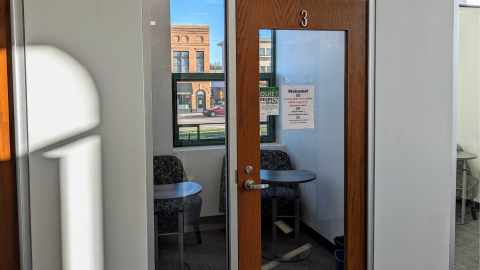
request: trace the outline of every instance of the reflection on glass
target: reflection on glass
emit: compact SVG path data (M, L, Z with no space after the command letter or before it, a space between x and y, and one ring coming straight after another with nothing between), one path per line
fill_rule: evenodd
M267 121L273 118L277 145L273 146L261 145L261 178L263 183L268 183L270 187L261 191L262 205L262 264L265 269L306 269L335 269L335 258L332 252L337 248L339 256L343 247L344 223L344 147L345 35L343 31L260 30L259 50L260 54L260 86L279 86L279 116L264 116L260 121ZM266 58L272 69L267 71L266 64ZM295 264L283 263L296 260Z
M151 24L152 54L152 77L154 120L154 150L153 166L154 170L154 194L156 258L157 269L227 269L226 187L224 161L225 149L220 147L213 150L197 151L187 148L177 151L175 147L200 146L225 143L225 129L226 95L224 69L224 2L220 0L181 1L175 0L170 1L170 10L164 8L169 4L161 1L151 0ZM164 18L170 18L169 22Z
M456 175L455 250L454 269L480 269L479 262L480 257L479 248L480 243L478 214L480 165L480 124L480 79L478 75L480 71L480 8L460 7L459 12L458 86L457 99L457 156ZM467 4L475 4L474 1L467 1Z

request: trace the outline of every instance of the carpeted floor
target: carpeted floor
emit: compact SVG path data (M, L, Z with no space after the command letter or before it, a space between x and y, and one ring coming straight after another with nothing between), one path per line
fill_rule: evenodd
M192 228L185 227L186 232L184 238L185 262L199 270L207 269L209 270L226 269L226 232L224 224L206 224L200 225L203 244L199 246ZM469 210L467 212L465 225L456 224L455 241L455 270L475 270L480 269L480 253L479 220L473 220ZM335 270L335 257L304 232L302 231L300 241L301 245L309 243L312 245L311 254L308 258L302 261L286 263L272 263L269 259L262 258L263 269L294 270L308 270L312 269L325 270ZM178 269L178 236L174 234L159 237L159 247L160 269ZM278 236L278 254L288 253L294 249L291 233L285 236L280 230ZM270 233L268 229L263 229L262 240L262 244L269 243L271 238ZM460 204L457 204L457 223L460 223Z
M304 232L301 231L299 242L301 247L307 244L313 245L310 249L311 253L309 257L301 261L284 263L272 262L272 261L262 257L262 270L267 270L271 269L280 270L308 270L312 269L321 270L335 270L335 258L331 253L321 246L313 239ZM278 242L277 247L278 255L286 254L296 249L295 244L294 246L293 232L284 235L281 230L278 230ZM262 244L264 245L272 242L271 233L271 229L264 229L262 235Z
M200 225L201 233L203 244L198 246L195 235L190 228L186 227L186 232L184 236L184 250L185 262L199 270L220 270L226 269L226 231L224 225L213 225ZM309 236L302 232L300 235L300 241L301 245L309 243L312 245L311 250L311 255L306 259L302 261L285 263L276 263L272 264L270 260L262 258L262 263L264 269L275 269L281 270L285 269L312 270L335 270L335 259L333 255L321 246ZM174 235L159 236L159 253L160 269L178 269L178 237L175 233ZM279 246L279 254L290 251L294 249L293 241L291 234L285 235L279 230L278 238ZM271 238L268 232L264 232L262 238L263 243L269 243Z
M460 204L457 204L456 219L457 224L455 227L455 257L454 270L475 270L480 269L479 260L480 256L479 249L480 242L479 233L479 220L473 220L470 211L467 211L467 214L465 218L466 224L464 225L459 225L460 220L461 206ZM478 212L476 217L480 217Z
M185 227L186 232L184 238L185 261L196 269L201 270L205 269L212 270L226 269L226 232L224 224L206 224L200 225L203 244L198 246L192 227ZM475 270L480 269L480 235L479 220L473 220L470 211L467 211L466 220L466 225L456 225L455 240L455 270ZM312 245L311 250L311 255L306 259L302 261L286 263L272 263L269 259L262 258L263 269L275 269L282 270L286 269L305 270L315 269L322 270L335 270L335 257L304 232L301 232L300 244L302 245L309 243ZM178 269L178 236L174 234L159 237L159 247L160 269ZM278 238L278 254L288 253L294 249L291 233L285 236L279 229ZM262 244L269 243L271 238L270 233L268 229L263 229L262 238ZM460 216L461 206L457 203L457 209L456 222L460 223ZM480 218L479 212L477 215Z

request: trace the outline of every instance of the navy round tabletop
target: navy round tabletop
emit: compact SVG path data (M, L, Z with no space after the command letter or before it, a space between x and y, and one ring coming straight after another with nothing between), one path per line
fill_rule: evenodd
M316 174L310 171L306 170L260 170L260 178L263 182L270 183L296 184L309 182L316 179Z
M193 195L198 194L202 191L202 186L194 182L182 182L180 183L170 184L154 185L154 200L168 200L188 197Z

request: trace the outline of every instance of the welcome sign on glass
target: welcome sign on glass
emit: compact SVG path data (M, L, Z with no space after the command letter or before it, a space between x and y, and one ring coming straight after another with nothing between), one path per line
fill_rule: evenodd
M299 129L314 129L314 85L282 85L282 123L283 121L282 130Z

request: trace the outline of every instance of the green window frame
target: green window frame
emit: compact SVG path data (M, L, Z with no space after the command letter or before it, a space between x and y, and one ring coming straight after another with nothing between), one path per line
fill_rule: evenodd
M174 147L202 146L215 145L225 145L225 138L219 139L200 139L200 126L205 125L210 123L190 124L178 124L177 120L178 116L177 91L177 82L200 81L224 81L225 77L224 73L172 73L172 85L173 91L172 95L173 135L173 143ZM276 120L276 116L268 116L266 121L260 122L260 125L266 125L267 129L267 135L260 136L260 141L263 143L275 142L276 138L275 130ZM195 127L197 130L195 138L191 139L180 139L180 127ZM274 74L270 73L260 74L260 80L267 81L268 85L271 85L274 81Z
M200 139L200 126L210 123L192 124L183 124L179 125L177 121L178 114L177 93L177 82L200 81L225 81L225 73L172 73L172 89L173 93L172 97L173 133L173 146L176 147L201 146L218 145L225 145L225 138L219 139ZM276 34L274 30L272 32L271 63L271 73L259 73L259 81L266 81L268 86L275 86L276 82L276 78L275 74L276 70L276 64L274 60L276 55L275 45L276 39ZM272 143L276 141L276 116L267 116L267 121L260 121L260 125L267 126L267 135L260 136L260 143ZM196 139L180 139L180 127L196 127L197 130L196 135ZM225 134L227 132L225 127ZM224 98L226 100L225 95Z

